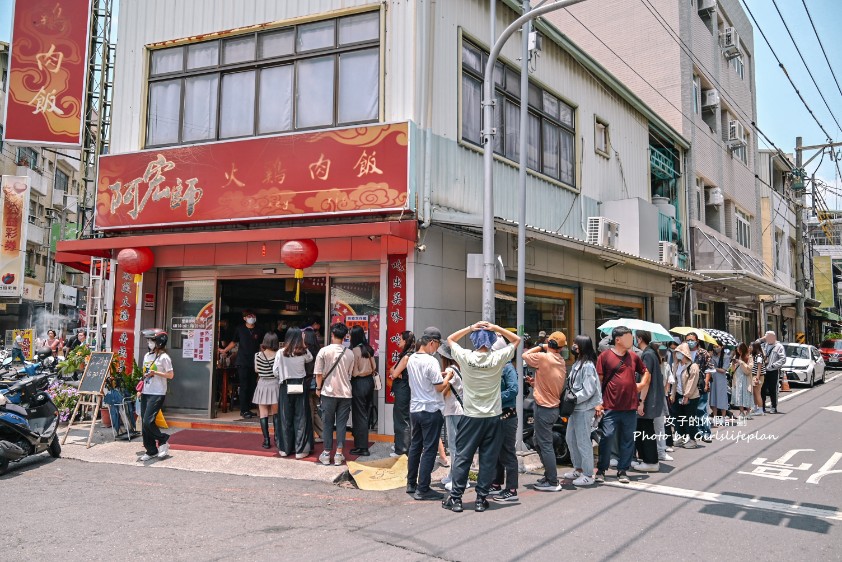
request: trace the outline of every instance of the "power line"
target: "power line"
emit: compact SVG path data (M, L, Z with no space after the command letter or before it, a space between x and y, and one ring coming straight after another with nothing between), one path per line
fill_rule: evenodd
M775 51L765 33L759 25L757 21L745 0L741 0L748 13L773 55L782 71L787 78L789 82L810 115L819 127L821 131L825 134L828 141L832 141L832 136L826 130L807 103Z
M824 57L839 92L842 96L842 88L839 83L836 76L828 57L823 44L819 36L816 28L806 3L805 0L801 1L806 12L811 25Z
M840 132L842 132L842 127L833 112L811 71L807 63L790 30L788 25L779 8L776 0L772 0L773 5L781 20L803 64L815 86L821 98L828 110L831 116L837 125Z

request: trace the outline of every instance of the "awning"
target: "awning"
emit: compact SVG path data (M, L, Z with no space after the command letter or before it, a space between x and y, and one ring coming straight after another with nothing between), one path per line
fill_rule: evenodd
M743 270L697 270L696 272L725 287L729 287L750 295L791 296L799 296L799 292L774 282L759 275L751 271Z
M809 308L810 312L814 315L822 318L828 320L836 322L842 321L842 316L839 315L827 310L816 308Z

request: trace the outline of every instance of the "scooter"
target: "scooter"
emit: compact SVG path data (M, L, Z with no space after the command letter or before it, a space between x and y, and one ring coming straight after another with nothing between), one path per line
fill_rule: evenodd
M17 462L29 456L36 455L47 451L52 458L60 458L61 448L57 433L59 417L59 412L49 396L43 389L48 378L46 374L23 379L6 388L0 388L0 475L5 474L10 462Z
M570 461L570 453L566 441L567 418L559 416L554 424L552 429L553 439L553 446L557 464L568 464ZM536 450L534 439L534 399L533 394L530 390L529 395L525 395L523 403L523 414L524 418L523 429L523 442L530 450Z

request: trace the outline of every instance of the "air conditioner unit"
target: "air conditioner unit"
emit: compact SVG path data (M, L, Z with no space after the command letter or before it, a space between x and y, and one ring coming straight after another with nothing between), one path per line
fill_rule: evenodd
M720 102L720 98L718 90L714 89L710 89L702 91L702 106L705 108L709 108L713 107L718 106Z
M713 11L716 7L717 0L698 0L698 12L701 14L708 14Z
M666 264L674 267L678 267L678 247L676 243L661 241L659 244L659 263Z
M728 144L730 148L738 148L746 145L745 136L745 129L742 123L737 120L729 120L728 139Z
M739 36L734 27L726 27L720 35L720 46L723 52L723 55L729 60L742 54L740 45Z
M34 224L34 225L38 223L38 217L34 215L28 215L28 221L30 224Z
M721 206L724 202L724 196L721 188L717 187L712 188L705 190L705 204L709 206Z
M619 230L620 224L605 217L588 217L587 242L591 244L603 246L615 249L618 247Z

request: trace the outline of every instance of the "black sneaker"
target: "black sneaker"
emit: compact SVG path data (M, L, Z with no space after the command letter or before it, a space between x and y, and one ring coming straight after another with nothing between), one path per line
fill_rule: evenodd
M501 493L493 497L492 499L497 502L518 502L519 500L517 490L503 490Z
M415 494L417 486L414 484L407 484L406 491L407 494Z
M454 498L451 496L442 501L442 508L450 510L455 513L459 513L463 512L463 507L461 499Z
M619 482L625 484L631 483L630 482L630 480L626 472L627 471L618 471L617 476Z
M441 500L445 497L442 493L429 489L424 492L417 490L413 495L413 499L422 501L429 500Z
M595 475L594 477L594 481L598 483L604 483L605 479L605 474L604 470L598 470Z
M489 504L486 498L482 496L477 496L475 504L475 512L483 512L489 508Z
M488 495L494 495L498 494L502 492L502 486L499 484L492 484L489 489Z

